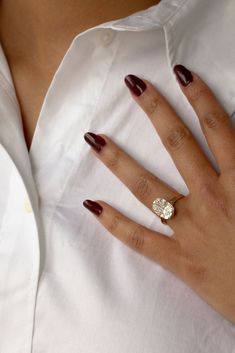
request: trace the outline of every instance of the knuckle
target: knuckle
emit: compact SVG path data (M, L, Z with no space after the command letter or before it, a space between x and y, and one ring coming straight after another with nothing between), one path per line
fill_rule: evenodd
M112 170L114 170L118 169L120 160L120 151L117 149L116 148L113 152L105 156L104 157L104 161L106 165L106 166Z
M213 196L215 192L214 183L213 183L210 181L203 181L199 187L199 190L200 196L198 197L206 199L209 197L211 197Z
M233 157L233 153L232 152L231 161L231 166L225 168L224 172L220 174L219 179L220 181L224 186L229 191L231 186L233 191L234 189L235 185L235 152Z
M204 281L206 276L207 271L206 267L201 264L197 263L194 261L189 261L186 266L185 271L189 277L195 281L200 282L200 283Z
M120 219L117 215L113 215L110 219L107 225L107 228L110 233L115 234L117 230L118 226L120 223Z
M217 190L214 183L210 182L206 183L206 181L201 187L200 191L199 192L199 199L203 200L203 202L200 202L200 212L206 215L208 215L213 209L213 214L216 210L221 214L228 220L230 219L230 209L227 198L225 195L221 195Z
M183 278L191 282L202 282L206 279L207 270L206 266L202 264L198 256L195 257L194 255L187 253L189 252L184 252L180 259L181 260L180 269L181 274Z
M227 199L224 197L218 197L215 201L215 206L224 217L228 220L232 219L231 218L230 211L230 207L229 207Z
M150 117L154 117L152 116L156 115L157 111L159 107L160 101L160 97L158 95L154 95L156 96L152 97L146 107L146 112Z
M139 175L141 176L137 176L131 187L131 191L139 200L144 201L152 194L152 181L151 181L149 176L145 175Z
M202 123L204 127L211 129L215 129L219 127L223 124L227 122L227 118L226 113L217 111L212 111L214 112L211 112L202 117Z
M208 208L208 204L215 204L216 200L218 197L218 193L214 182L210 181L203 181L205 182L201 184L199 188L198 198L201 203L200 207L203 207Z
M232 186L233 187L235 187L235 167L233 167L228 173L228 184Z
M197 86L193 85L188 88L188 91L187 95L190 102L193 103L200 99L201 97L206 95L208 91L208 89L206 87L202 86Z
M127 237L126 237L128 245L130 246L137 251L142 251L144 247L144 232L142 226L138 225L137 225L132 228L131 227L127 233Z
M192 137L191 133L189 129L183 126L178 126L171 130L166 138L166 145L169 149L176 150L183 146L184 142L190 138Z
M201 183L200 183L197 194L197 200L199 205L198 211L200 211L200 215L203 216L208 215L208 211L211 209L211 205L215 204L216 197L215 192L215 187L213 183L209 181L205 181Z

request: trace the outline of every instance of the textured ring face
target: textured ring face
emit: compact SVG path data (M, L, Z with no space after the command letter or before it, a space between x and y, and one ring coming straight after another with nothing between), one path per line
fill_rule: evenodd
M162 198L156 198L153 202L152 207L153 211L161 218L166 219L168 219L172 217L174 213L174 207L171 203L166 200Z

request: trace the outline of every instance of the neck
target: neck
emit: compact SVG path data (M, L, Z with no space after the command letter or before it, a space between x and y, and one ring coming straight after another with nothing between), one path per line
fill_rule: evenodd
M42 65L48 62L50 55L56 55L56 52L66 50L74 37L81 32L98 24L127 16L135 12L143 10L158 3L161 0L140 0L136 1L130 0L121 0L117 1L111 0L101 0L97 1L91 0L42 0L38 1L26 0L0 0L0 40L8 58L16 63L31 61L36 58L37 63Z

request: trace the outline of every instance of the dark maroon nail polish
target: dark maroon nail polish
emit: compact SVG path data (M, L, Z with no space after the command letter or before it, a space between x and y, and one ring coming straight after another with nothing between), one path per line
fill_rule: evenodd
M185 67L182 65L175 65L173 69L179 82L184 86L186 86L193 81L193 76L191 72Z
M125 77L125 81L126 85L131 91L134 95L139 96L145 91L147 87L146 85L141 79L134 75L130 74Z
M100 152L102 148L106 145L106 141L100 136L90 132L87 132L84 136L85 141L98 152Z
M101 205L96 202L89 200L85 200L83 203L84 207L85 207L90 211L96 215L98 216L102 213L103 209Z

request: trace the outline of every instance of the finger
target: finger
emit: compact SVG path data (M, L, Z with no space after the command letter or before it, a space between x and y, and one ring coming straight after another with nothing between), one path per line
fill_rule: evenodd
M134 196L144 204L152 211L152 202L158 197L168 200L175 196L179 195L179 193L144 168L119 147L109 138L103 134L96 135L95 133L87 132L84 137L86 141L93 147L93 150L98 158L127 186ZM97 143L100 147L97 151Z
M235 165L235 130L229 116L221 106L215 96L206 84L201 80L199 76L194 73L192 73L187 69L181 65L176 65L174 69L177 78L181 88L197 115L203 132L207 140L209 146L216 160L221 171L226 170L234 169Z
M217 174L206 156L202 151L191 132L164 98L149 81L140 79L133 75L128 75L125 80L126 83L134 99L146 113L159 135L165 147L173 159L176 166L190 190L194 189L199 184L203 184L209 178L216 178ZM139 82L137 86L138 87L142 86L142 93L137 96L136 86L136 82Z
M151 230L131 220L103 201L99 200L95 202L91 200L85 200L83 205L93 213L95 214L99 222L112 234L126 245L145 256L157 262L162 266L171 271L177 273L177 269L180 268L180 247L177 240Z

